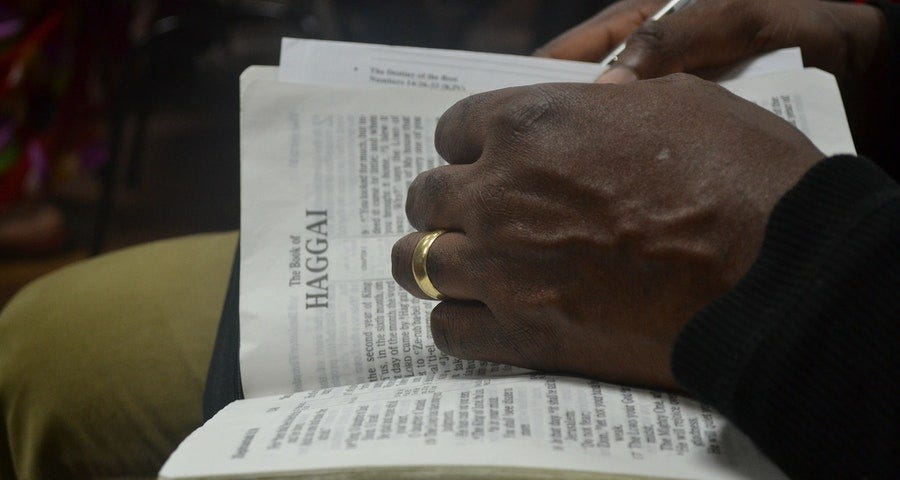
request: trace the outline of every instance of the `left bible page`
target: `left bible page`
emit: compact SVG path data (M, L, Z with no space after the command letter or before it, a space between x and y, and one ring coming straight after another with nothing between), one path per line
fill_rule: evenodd
M521 370L512 367L452 358L438 351L431 338L428 316L434 303L408 296L392 279L390 253L395 240L411 230L404 215L405 190L418 173L442 163L433 148L433 132L438 116L465 93L421 92L415 96L404 90L385 90L373 95L371 91L281 83L274 68L251 67L241 77L241 175L242 209L240 318L241 322L241 370L244 392L247 398L426 374L499 375Z

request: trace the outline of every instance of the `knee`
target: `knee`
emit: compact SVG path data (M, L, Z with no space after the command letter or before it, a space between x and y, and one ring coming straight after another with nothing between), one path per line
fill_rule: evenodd
M203 384L236 243L236 234L198 236L146 245L75 264L39 279L20 291L0 313L0 418L5 419L6 455L18 478L85 478L98 475L153 474L177 442L200 422ZM0 478L5 479L3 444L0 438Z
M68 454L57 449L59 439L69 436L63 416L79 417L79 412L72 412L73 401L84 389L72 383L72 369L79 366L67 363L73 353L64 340L79 332L70 331L53 321L60 316L55 312L57 300L52 275L33 283L18 293L0 313L0 414L4 420L5 451L0 453L0 478L45 478L52 471L38 470L38 466L50 467L49 457Z

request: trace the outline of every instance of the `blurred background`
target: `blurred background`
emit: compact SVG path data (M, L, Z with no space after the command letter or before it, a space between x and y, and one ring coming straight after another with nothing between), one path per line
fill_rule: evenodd
M597 12L609 1L490 0L486 1L438 0L313 0L307 1L215 0L3 0L0 4L0 308L22 286L46 272L99 253L157 239L202 232L231 230L239 228L238 75L249 64L277 65L281 36L288 36L519 54L528 54L549 39Z

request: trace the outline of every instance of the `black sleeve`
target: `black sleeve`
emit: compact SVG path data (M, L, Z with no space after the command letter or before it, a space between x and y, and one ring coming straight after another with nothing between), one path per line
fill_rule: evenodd
M694 316L679 335L672 358L673 374L682 386L729 417L787 474L796 478L896 478L898 467L900 376L897 345L900 338L900 186L869 160L852 156L836 156L819 162L783 197L772 213L759 256L746 276L731 290Z

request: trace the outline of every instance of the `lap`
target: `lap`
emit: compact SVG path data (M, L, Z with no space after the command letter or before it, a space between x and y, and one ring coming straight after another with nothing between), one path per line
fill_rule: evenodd
M33 282L14 297L0 314L0 427L0 479L27 478L152 477L180 440L201 423L203 390L237 240L237 233L194 236L154 243L119 251L72 265Z

